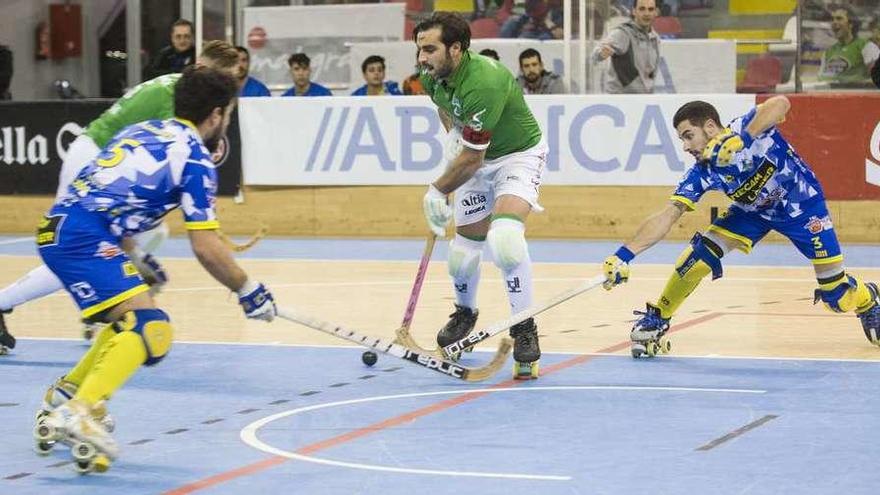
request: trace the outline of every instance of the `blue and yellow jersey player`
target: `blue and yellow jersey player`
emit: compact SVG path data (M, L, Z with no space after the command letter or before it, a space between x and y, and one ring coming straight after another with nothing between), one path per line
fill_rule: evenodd
M42 260L57 276L78 305L83 317L106 324L77 365L48 389L34 430L39 452L46 453L56 441L74 446L81 441L94 447L72 450L82 470L105 470L119 452L109 430L104 403L142 365L153 365L164 359L172 344L172 328L167 314L157 307L143 278L122 247L123 239L156 226L172 209L181 208L194 253L206 270L223 285L237 292L246 317L271 321L275 315L274 299L262 284L249 280L217 234L219 224L215 211L217 175L209 153L225 133L238 85L231 76L206 67L187 67L176 86L174 97L175 119L144 121L121 130L79 175L43 219L37 231L37 243Z
M686 151L698 160L686 173L664 209L647 218L633 237L604 261L607 290L629 278L629 265L636 255L663 239L682 214L693 209L696 202L709 190L720 190L734 202L701 236L698 232L676 262L675 269L656 304L649 303L631 332L633 357L670 351L665 337L671 317L704 277L711 273L713 280L722 276L721 258L733 249L739 249L747 253L771 230L784 234L813 265L818 283L814 298L836 313L854 312L858 316L868 341L880 346L880 300L877 284L864 282L845 271L841 249L826 204L822 189L814 173L785 139L777 127L789 110L790 102L785 96L775 96L730 123L727 128L722 127L717 110L709 103L694 100L679 108L672 121Z

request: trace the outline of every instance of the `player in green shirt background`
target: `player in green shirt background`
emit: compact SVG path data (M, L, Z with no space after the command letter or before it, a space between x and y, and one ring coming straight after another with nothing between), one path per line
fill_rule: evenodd
M174 117L174 88L181 74L167 74L135 86L90 124L84 132L73 141L68 149L62 165L56 197L56 202L67 190L69 185L82 169L95 158L115 134L129 125L152 119L168 119ZM2 315L26 302L46 296L63 288L61 281L44 265L40 265L18 280L0 291L0 354L15 346L15 338L8 332ZM132 250L131 257L146 280L157 286L165 282L167 278L162 268L150 253L154 252L168 235L168 226L161 222L156 228L141 233L127 240L124 247ZM238 53L232 45L223 41L208 41L204 46L196 63L229 73L239 81ZM91 337L92 329L87 323L85 333L87 338Z
M538 124L525 102L521 89L508 69L496 61L470 51L470 29L466 20L457 13L437 12L414 28L423 87L436 105L452 145L446 154L445 172L430 185L424 199L424 213L431 229L437 236L444 237L448 221L455 216L456 233L450 244L448 266L456 296L455 312L436 337L441 348L463 338L474 328L478 314L476 300L483 243L487 243L504 277L512 314L532 306L532 280L531 263L525 236L525 223L531 211L543 211L538 202L538 192L546 161L547 147ZM532 318L511 328L510 333L514 340L515 378L537 378L540 353L536 326ZM448 203L447 195L452 195L453 204Z
M846 6L837 6L832 11L832 30L838 41L824 52L818 79L840 83L865 83L871 80L870 73L880 54L880 48L872 41L859 37L860 21L852 9Z

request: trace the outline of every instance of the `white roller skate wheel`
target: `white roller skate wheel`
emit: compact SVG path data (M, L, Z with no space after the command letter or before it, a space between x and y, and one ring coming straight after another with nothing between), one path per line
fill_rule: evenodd
M34 437L39 441L45 442L49 442L57 440L57 430L53 425L41 422L35 426L34 431Z
M38 441L35 445L34 448L35 453L41 456L46 456L50 454L54 448L55 442Z
M658 347L656 343L652 342L648 342L645 347L646 348L646 352L649 357L654 357L657 353Z

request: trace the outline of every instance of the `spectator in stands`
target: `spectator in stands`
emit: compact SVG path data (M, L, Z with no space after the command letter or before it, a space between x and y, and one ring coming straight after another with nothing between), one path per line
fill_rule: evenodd
M385 81L385 59L377 55L370 55L362 63L362 73L366 84L353 91L351 96L402 95L397 83L393 81Z
M170 38L172 44L161 49L150 65L145 69L145 79L151 79L165 74L182 72L185 67L195 62L194 30L193 22L183 19L179 19L172 24Z
M545 40L559 39L563 38L563 12L561 0L526 0L524 14L517 16L512 16L506 20L500 29L499 36L503 38L521 38Z
M294 53L288 59L289 69L294 85L282 94L283 97L304 96L332 96L332 92L327 88L317 83L310 80L311 74L310 59L305 53Z
M495 50L486 48L480 51L479 54L488 57L495 59L496 61L500 61L500 59L499 54Z
M566 93L562 79L558 74L545 70L542 62L540 53L534 49L530 48L523 51L519 56L519 62L521 75L516 79L525 94L562 94Z
M249 68L250 58L249 51L244 46L235 46L238 53L238 58L240 73L239 84L241 97L252 97L271 96L269 89L260 81L253 77L249 76Z
M658 14L655 0L636 0L631 19L611 30L606 37L599 42L592 55L594 63L610 59L610 63L603 75L603 90L607 93L653 93L655 77L659 61L659 48L660 38L652 26Z
M869 40L857 37L860 27L860 21L851 8L845 5L839 5L831 8L831 28L837 42L826 50L823 55L819 73L820 80L842 83L863 83L869 80L872 68L880 54L880 48Z
M11 50L5 45L0 45L0 100L11 100L11 94L9 90L11 84L11 80L13 73L13 55Z

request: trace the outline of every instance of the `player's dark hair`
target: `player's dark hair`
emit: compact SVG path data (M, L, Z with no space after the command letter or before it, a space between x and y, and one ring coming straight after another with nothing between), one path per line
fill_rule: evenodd
M479 54L488 57L495 59L496 61L500 61L500 57L496 50L491 49L487 48L480 51Z
M361 65L362 73L366 72L368 66L375 63L379 63L382 65L383 71L386 67L384 58L378 55L371 55L364 59Z
M718 112L715 107L707 102L696 100L687 103L678 109L673 118L673 127L676 128L683 121L688 120L694 126L702 127L707 121L711 120L720 126L720 118Z
M828 11L833 14L836 10L842 10L846 12L848 21L850 24L852 35L857 38L861 27L861 21L855 11L850 5L844 4L834 4L829 7Z
M539 63L543 64L540 53L536 49L528 48L521 52L519 56L519 62L521 67L523 60L528 58L537 57L539 62Z
M173 32L175 27L182 26L186 26L190 29L190 33L194 35L195 34L194 25L191 21L184 19L177 19L171 26L170 31Z
M220 108L223 112L238 92L237 82L229 75L214 69L203 66L188 66L184 70L174 89L175 116L188 120L198 125L208 118L215 108Z
M250 59L250 55L249 51L246 47L237 45L234 47L237 52L246 54L248 57L248 59Z
M306 67L310 67L310 58L304 53L293 53L288 59L288 66L291 67L295 64Z
M416 40L419 33L425 31L435 28L441 28L441 40L447 49L455 42L459 42L461 46L461 50L465 51L469 48L471 39L471 32L469 24L461 14L454 12L441 12L435 12L427 19L416 25L413 29L413 40Z

